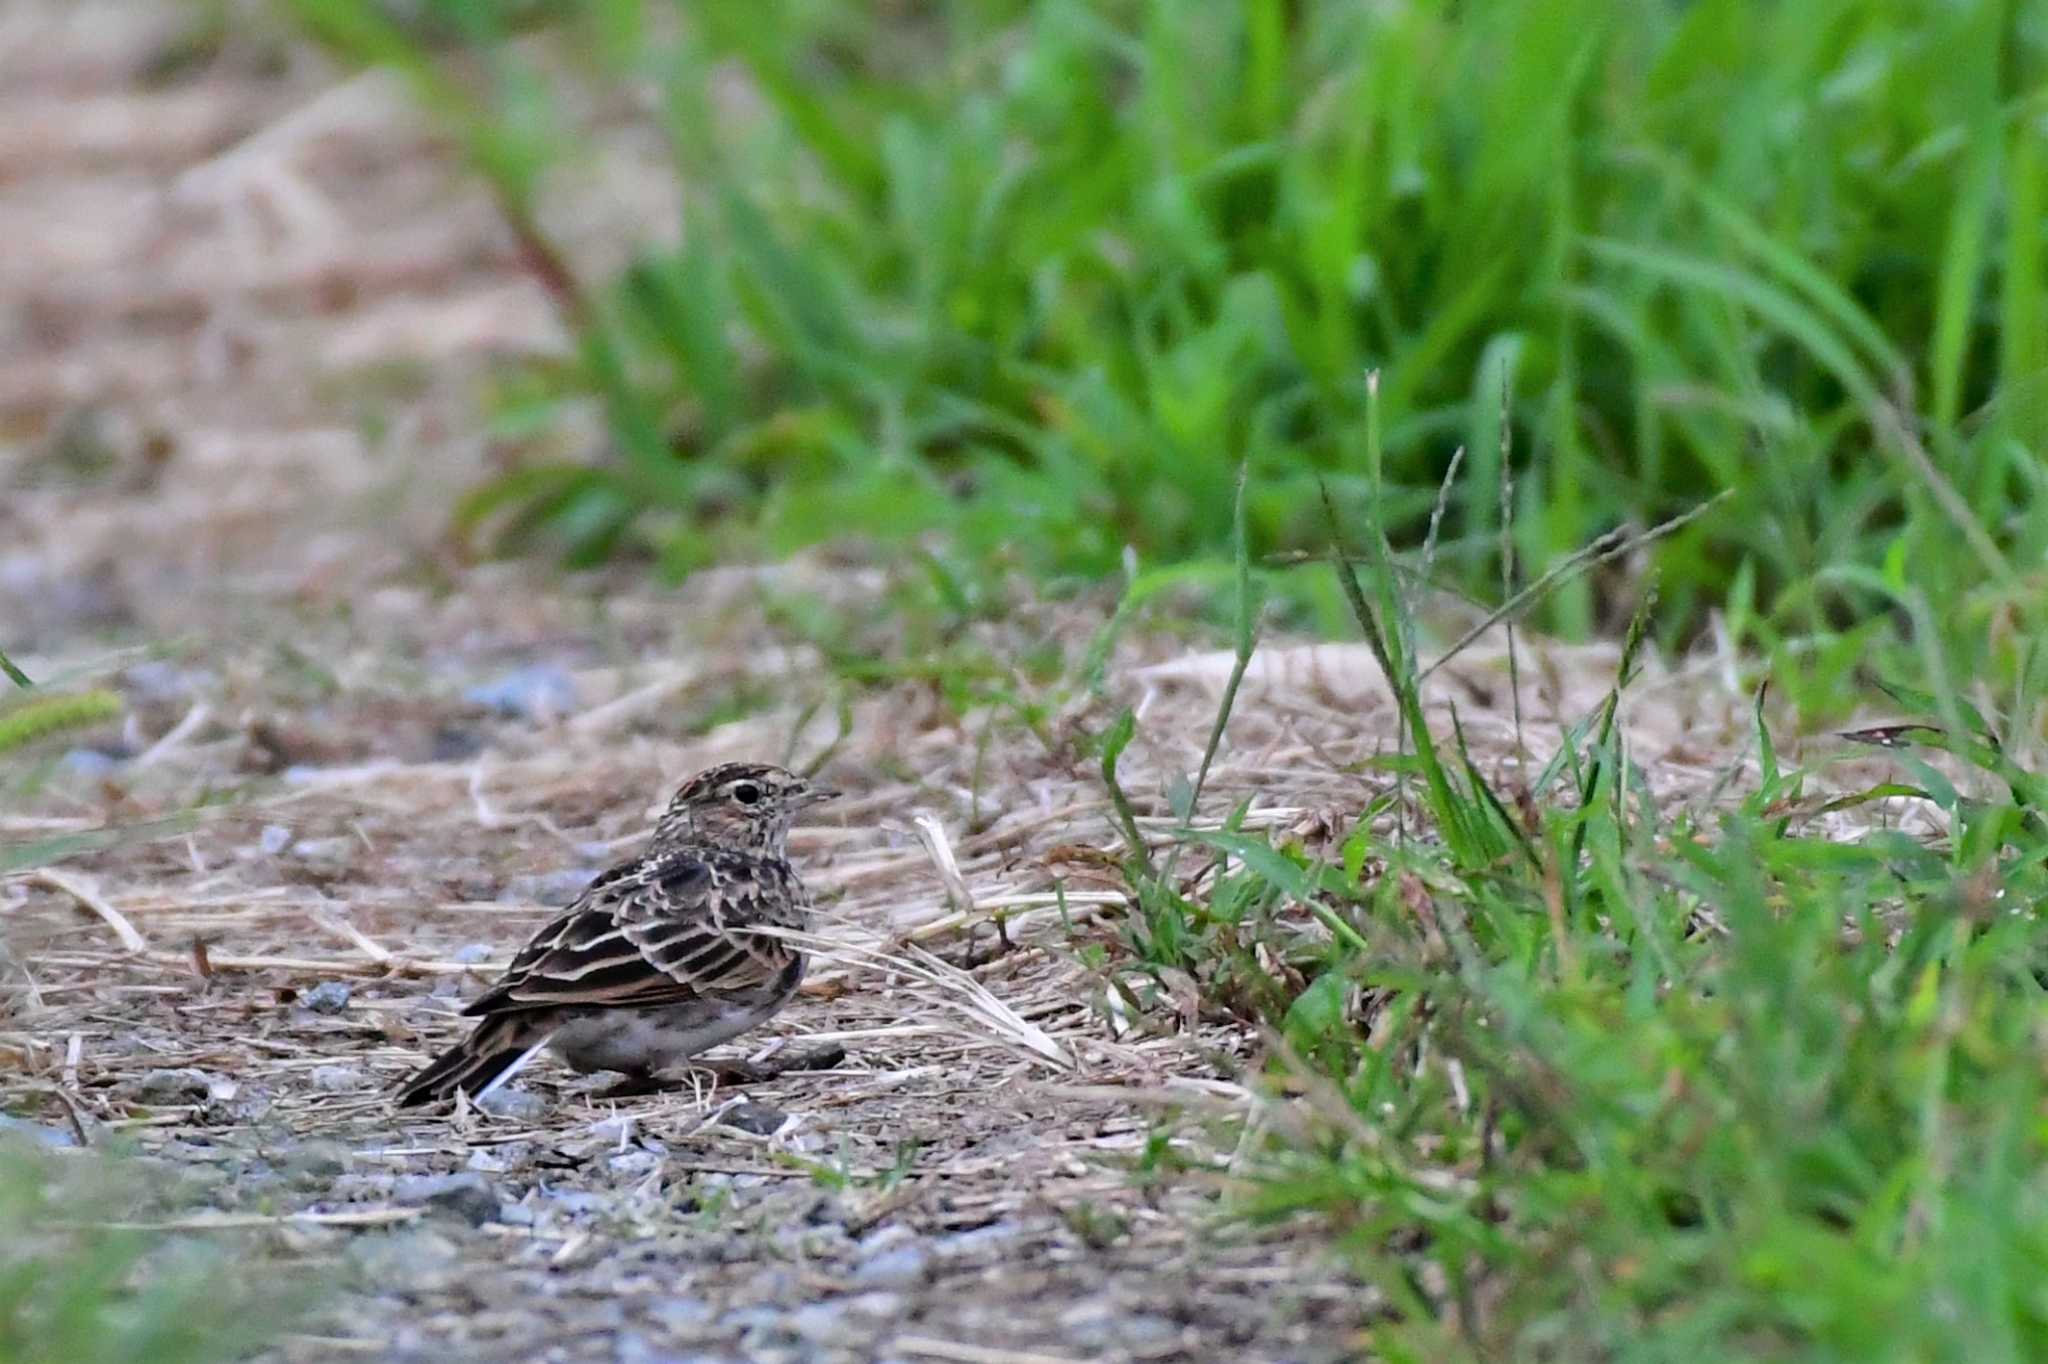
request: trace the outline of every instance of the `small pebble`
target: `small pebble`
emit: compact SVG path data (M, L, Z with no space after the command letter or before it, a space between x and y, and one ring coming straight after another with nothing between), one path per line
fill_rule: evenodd
M466 702L508 716L544 722L568 713L577 706L577 691L574 679L565 669L550 663L517 669L490 682L467 688L462 695Z
M60 760L60 765L65 772L71 775L88 778L100 778L110 775L118 765L119 761L115 756L99 749L87 747L75 747L66 752Z
M335 1202L389 1202L396 1176L384 1171L353 1169L333 1178L327 1191L327 1198Z
M400 1204L422 1205L456 1214L474 1226L496 1219L502 1201L490 1183L480 1174L469 1170L450 1174L402 1176L394 1182L393 1196Z
M335 837L298 839L291 847L292 855L303 860L326 863L341 863L350 860L359 846L352 838L337 836Z
M874 1257L917 1239L916 1233L909 1227L899 1222L890 1222L872 1231L860 1239L858 1246L859 1253L864 1257Z
M281 825L271 824L263 828L259 837L259 847L265 855L274 856L283 851L293 840L289 829Z
M567 1189L557 1190L543 1188L540 1192L543 1197L561 1211L573 1215L600 1213L606 1210L610 1201L606 1196L588 1191Z
M827 1299L806 1304L789 1313L785 1326L804 1338L822 1344L846 1346L867 1335L867 1331L849 1319L848 1302L844 1300Z
M865 1289L907 1289L923 1283L928 1275L931 1263L931 1253L923 1246L913 1244L899 1247L865 1260L854 1268L850 1277L853 1283Z
M349 1149L339 1142L316 1140L307 1142L290 1152L284 1161L289 1172L302 1176L330 1179L346 1172L351 1160Z
M376 1282L403 1283L408 1293L430 1293L460 1279L464 1268L458 1263L460 1248L451 1239L429 1228L415 1225L387 1232L361 1235L348 1242L345 1257L367 1278Z
M474 867L456 867L443 873L447 891L453 899L473 901L489 899L498 894L499 882L497 877Z
M244 1207L274 1201L280 1188L288 1184L287 1175L265 1161L255 1161L236 1167L226 1188L228 1205Z
M138 1079L123 1086L136 1100L149 1104L203 1103L210 1097L215 1083L213 1077L196 1068L159 1068L148 1072Z
M658 1168L661 1163L660 1157L651 1152L637 1149L619 1153L608 1158L607 1166L615 1174L627 1177L635 1177L647 1174Z
M216 1198L226 1201L233 1201L233 1172L221 1165L178 1166L173 1178L191 1194L196 1197L203 1191L212 1193Z
M105 574L50 573L45 566L25 556L11 556L0 563L0 583L16 601L32 610L31 620L74 628L133 624L134 610Z
M742 1348L751 1358L771 1357L794 1358L792 1348L800 1340L786 1312L774 1307L761 1306L736 1309L725 1313L718 1324L723 1330L740 1330Z
M719 1118L720 1124L758 1135L768 1136L779 1130L789 1117L787 1113L770 1105L749 1100L741 1102L726 1110Z
M351 996L350 984L336 980L328 980L320 983L302 995L300 1001L304 1007L316 1013L329 1014L338 1013L347 1007Z
M444 725L436 729L432 738L429 760L433 762L461 762L476 756L484 748L484 739L475 732L450 725Z
M538 1096L526 1091L509 1087L494 1090L475 1105L486 1114L524 1121L536 1121L547 1113L547 1104Z
M365 1074L360 1067L351 1065L325 1065L313 1069L308 1076L308 1083L313 1090L325 1093L347 1093L359 1091L366 1086Z
M490 959L492 955L492 950L489 945L482 943L470 943L457 948L451 956L451 960L465 964L481 963Z
M678 1297L661 1300L651 1304L645 1310L645 1315L653 1322L671 1332L692 1332L713 1320L714 1311L710 1304L699 1298Z
M1101 1298L1089 1298L1067 1308L1055 1318L1061 1327L1071 1331L1086 1332L1090 1339L1099 1341L1104 1333L1121 1315L1115 1305Z
M1116 1343L1128 1349L1134 1346L1141 1347L1145 1357L1156 1357L1157 1347L1174 1340L1182 1334L1182 1327L1166 1317L1150 1314L1125 1315L1117 1325Z
M459 1171L447 1173L427 1174L404 1174L395 1177L392 1186L392 1196L395 1201L409 1205L419 1205L454 1191L470 1191L489 1188L488 1181L474 1172Z
M186 669L164 660L149 660L132 665L123 671L120 679L123 687L140 701L161 703L186 701L198 690L212 685L215 679L212 674L202 670Z
M238 1099L231 1096L225 1100L209 1101L206 1112L207 1122L227 1124L254 1124L266 1117L274 1103L267 1095L253 1092Z
M804 1286L803 1278L793 1266L773 1263L762 1263L748 1278L748 1291L758 1299L772 1303L800 1301L812 1296Z
M658 1345L636 1332L626 1331L618 1335L613 1357L617 1364L735 1364L735 1357L729 1353L692 1351L679 1354L667 1343Z

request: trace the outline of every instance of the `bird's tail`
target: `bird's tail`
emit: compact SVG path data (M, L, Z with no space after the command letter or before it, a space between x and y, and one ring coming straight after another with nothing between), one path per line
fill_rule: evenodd
M451 1099L458 1090L467 1093L473 1102L479 1100L508 1079L550 1040L554 1030L533 1019L516 1015L502 1015L485 1019L467 1037L400 1085L395 1102L403 1108Z

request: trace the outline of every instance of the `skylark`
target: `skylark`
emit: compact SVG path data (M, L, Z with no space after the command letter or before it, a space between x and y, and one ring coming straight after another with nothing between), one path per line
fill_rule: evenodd
M786 834L799 811L838 794L772 765L732 763L705 770L682 785L658 822L645 853L607 869L520 951L501 978L462 1012L482 1019L468 1037L403 1083L396 1099L403 1106L449 1099L459 1090L478 1100L509 1079L539 1050L550 1047L577 1072L618 1071L637 1081L752 1028L776 1013L796 991L805 971L805 956L780 930L801 931L808 925L809 895L786 858Z

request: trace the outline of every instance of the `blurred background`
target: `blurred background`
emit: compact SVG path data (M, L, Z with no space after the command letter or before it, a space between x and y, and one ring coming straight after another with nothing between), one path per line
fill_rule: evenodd
M1942 618L1943 667L1996 672L1998 622L2035 611L2048 525L2039 452L2048 433L2048 303L2044 303L2048 15L2028 3L1391 3L1141 0L677 6L640 0L19 0L1 21L0 219L6 232L0 446L14 487L75 490L17 537L64 528L51 555L7 561L17 611L119 611L124 558L88 542L104 493L147 486L158 534L197 583L242 570L353 573L382 556L525 554L675 579L710 563L772 559L815 544L927 555L962 584L1017 570L1049 588L1227 560L1235 472L1249 470L1248 536L1263 567L1331 543L1326 508L1411 550L1435 519L1434 584L1489 601L1612 532L1637 533L1724 496L1699 520L1542 596L1535 620L1567 638L1618 631L1654 584L1656 638L1673 649L1707 638L1772 659L1801 700L1840 704L1855 661ZM1328 584L1276 574L1281 611L1325 634L1346 628Z

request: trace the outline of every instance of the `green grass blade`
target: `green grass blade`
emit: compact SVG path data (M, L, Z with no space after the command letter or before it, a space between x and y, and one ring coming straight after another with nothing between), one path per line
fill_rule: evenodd
M0 671L19 688L30 689L36 685L4 652L0 650Z

